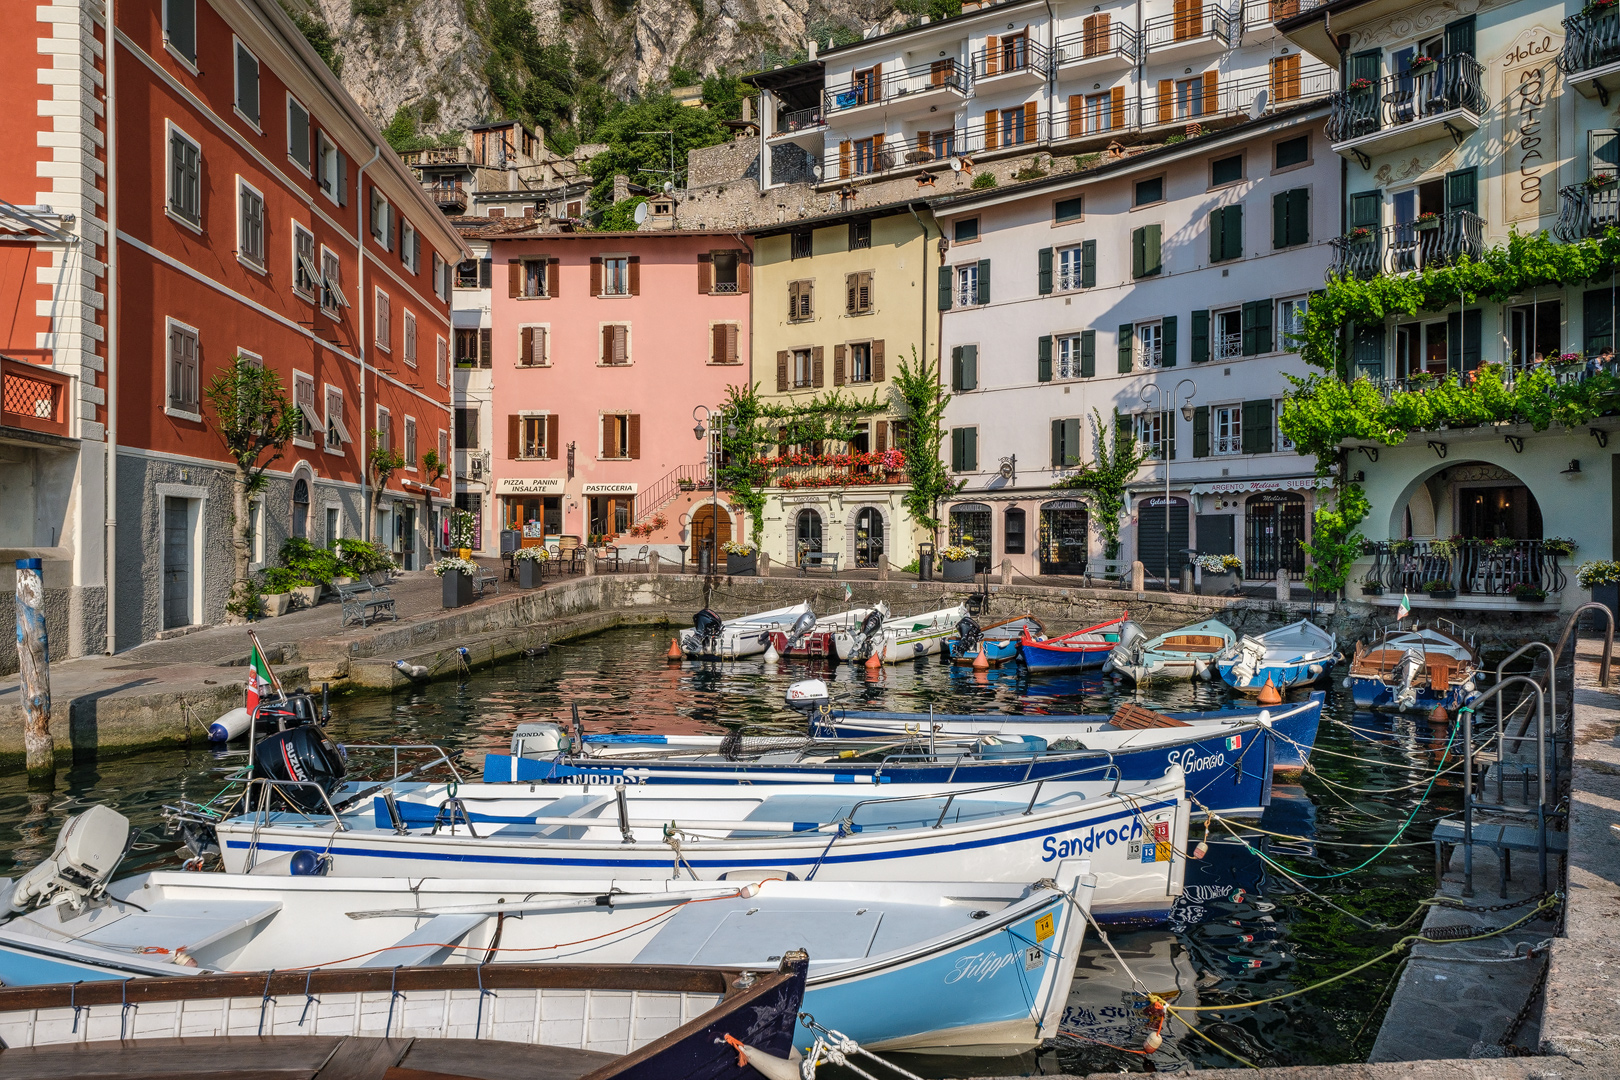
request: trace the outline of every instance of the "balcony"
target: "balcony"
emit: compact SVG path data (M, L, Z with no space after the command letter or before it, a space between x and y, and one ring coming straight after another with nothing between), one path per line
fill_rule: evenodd
M1105 72L1129 69L1138 62L1139 42L1133 27L1119 22L1110 22L1105 25L1095 25L1077 32L1057 37L1053 51L1054 67L1060 80L1070 76L1085 77Z
M1025 36L1000 40L995 49L980 50L970 56L970 72L974 84L989 82L997 89L1039 85L1046 80L1051 61L1051 54L1044 45Z
M1032 121L1020 110L1015 118L1003 118L989 126L982 120L962 128L933 132L905 139L886 139L880 145L873 139L852 140L846 153L840 150L835 169L829 170L824 183L909 172L929 172L947 168L950 158L966 156L981 158L988 155L1011 155L1031 152L1050 143L1051 137L1051 119L1046 115L1037 115Z
M1560 212L1553 231L1560 239L1569 242L1600 236L1609 228L1620 226L1620 183L1612 182L1605 186L1594 188L1588 181L1560 188Z
M1336 152L1366 157L1404 148L1447 135L1458 142L1478 128L1489 103L1483 87L1483 68L1473 56L1461 54L1443 57L1418 69L1348 87L1334 95L1326 132Z
M464 213L468 203L468 196L464 185L459 182L422 183L423 189L436 204L441 211L448 213Z
M1146 20L1143 26L1143 41L1154 62L1223 52L1234 45L1241 25L1241 8L1230 12L1214 8L1205 10L1200 3L1182 4L1179 11Z
M763 485L787 490L842 488L881 485L903 486L911 483L905 469L905 457L902 451L890 450L878 453L817 454L800 453L774 458L757 459L753 463L757 471L763 473Z
M1432 215L1425 221L1391 225L1376 229L1358 229L1332 240L1335 255L1328 275L1366 279L1382 274L1399 274L1452 265L1463 254L1476 261L1483 252L1483 220L1470 211L1453 211L1442 215Z
M1243 337L1241 332L1211 335L1215 361L1228 361L1240 359L1243 354Z
M1587 97L1597 97L1606 108L1610 93L1620 88L1620 13L1611 7L1608 12L1576 15L1562 20L1566 35L1565 42L1557 61L1560 70L1578 92Z
M776 123L768 139L773 140L783 139L788 140L805 133L823 131L825 127L825 118L822 109L816 105L808 108L793 110L779 110L776 115Z
M436 147L406 152L399 156L405 165L418 168L427 167L456 166L468 167L475 164L471 150L463 145L462 146Z
M1300 0L1246 0L1242 7L1241 20L1242 44L1255 44L1270 36L1270 28L1276 23L1300 13L1307 5Z
M1402 540L1374 542L1369 545L1375 563L1365 579L1381 584L1388 595L1420 595L1427 583L1444 582L1460 595L1497 598L1513 596L1515 587L1543 590L1552 598L1564 590L1568 582L1559 562L1563 548L1538 540L1519 540L1502 538L1447 541Z
M48 368L0 356L0 427L20 429L69 438L68 394L71 378Z
M827 117L880 104L890 106L890 112L903 105L903 112L926 111L933 106L952 109L969 94L971 83L970 74L951 59L947 59L875 78L870 72L861 73L846 84L825 89L823 97L823 114Z

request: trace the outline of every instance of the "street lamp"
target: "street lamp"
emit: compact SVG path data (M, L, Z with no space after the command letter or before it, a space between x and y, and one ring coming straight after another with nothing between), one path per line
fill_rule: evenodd
M707 448L706 460L711 479L713 501L712 505L711 534L708 542L709 552L709 573L714 575L718 545L718 473L721 429L718 424L710 422L715 413L705 405L700 404L693 409L695 439L702 441L712 433L715 443ZM724 430L726 436L735 436L737 428L728 418Z
M1183 419L1191 422L1193 415L1192 401L1197 390L1191 379L1183 378L1176 384L1167 407L1161 386L1155 381L1143 386L1140 396L1144 403L1153 400L1157 402L1156 409L1161 415L1163 425L1174 423L1170 413L1178 399L1182 399L1182 388L1186 387L1186 394L1180 409ZM1170 541L1170 472L1169 433L1161 427L1160 444L1164 464L1165 484L1164 509L1165 574L1164 583L1166 593L1170 591L1170 566L1171 562Z

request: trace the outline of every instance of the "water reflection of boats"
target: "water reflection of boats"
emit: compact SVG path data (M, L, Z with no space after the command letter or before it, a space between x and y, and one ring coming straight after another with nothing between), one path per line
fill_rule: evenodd
M1198 972L1186 947L1173 932L1156 929L1109 935L1119 960L1107 948L1093 945L1080 960L1059 1030L1059 1045L1082 1049L1093 1048L1108 1058L1107 1063L1089 1054L1082 1057L1089 1067L1081 1071L1104 1068L1117 1059L1106 1053L1106 1047L1140 1048L1153 1026L1147 1015L1148 998L1133 984L1132 974L1153 994L1172 1005L1193 1006L1198 1004ZM1181 1056L1175 1038L1168 1038L1151 1059L1159 1071L1170 1071L1193 1064ZM1196 1023L1199 1014L1181 1014Z

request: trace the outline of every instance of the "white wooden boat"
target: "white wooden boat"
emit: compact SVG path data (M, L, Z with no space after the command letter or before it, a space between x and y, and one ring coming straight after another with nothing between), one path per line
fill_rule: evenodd
M1258 694L1268 681L1280 692L1295 686L1309 684L1324 676L1338 659L1335 635L1304 619L1258 636L1244 635L1216 657L1215 665L1222 679L1230 686L1244 694Z
M1449 627L1415 625L1410 629L1388 627L1370 643L1358 642L1345 680L1357 708L1396 712L1419 711L1427 713L1439 706L1453 711L1462 705L1475 686L1480 669L1480 657L1475 643L1454 623L1443 619L1435 621Z
M811 613L809 601L736 619L723 621L706 608L694 618L695 627L681 632L678 641L683 654L688 659L722 660L737 659L763 654L769 644L771 632L791 628L800 617Z
M1214 659L1237 639L1236 633L1219 620L1210 619L1148 638L1135 622L1127 622L1122 628L1119 642L1110 653L1109 668L1139 683L1157 678L1186 679L1212 677Z
M840 661L863 661L873 655L880 655L883 663L900 663L938 654L946 641L956 635L958 623L969 614L965 605L959 605L911 616L901 616L886 620L876 635L868 637L860 634L857 628L835 634L833 639Z

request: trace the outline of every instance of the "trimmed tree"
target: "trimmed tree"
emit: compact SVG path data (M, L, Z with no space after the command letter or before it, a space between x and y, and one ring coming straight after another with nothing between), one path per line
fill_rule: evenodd
M432 490L437 481L446 475L446 463L440 459L437 449L430 449L422 455L421 463L424 506L424 511L421 521L421 526L428 539L429 558L431 559L433 549L432 510L434 490Z
M908 436L906 465L912 485L902 501L915 523L937 538L939 504L965 487L966 481L953 481L941 457L941 451L945 436L944 413L951 394L944 389L939 377L939 363L920 359L913 345L910 361L902 359L897 372L891 376L892 391L905 410Z
M233 586L226 610L230 622L244 622L260 614L254 607L257 595L249 576L253 540L249 499L264 487L266 470L283 456L283 446L296 434L299 412L275 373L265 368L259 361L238 352L210 382L204 393L227 451L234 464L232 515Z
M394 472L404 467L407 463L401 454L394 449L388 437L381 430L371 429L368 434L370 445L368 464L374 483L368 499L367 516L373 516L379 495L385 491L388 482Z

